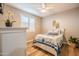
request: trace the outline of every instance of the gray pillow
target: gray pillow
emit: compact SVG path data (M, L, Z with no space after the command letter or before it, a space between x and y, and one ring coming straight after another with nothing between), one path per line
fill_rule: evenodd
M58 35L58 33L56 32L48 32L47 35Z

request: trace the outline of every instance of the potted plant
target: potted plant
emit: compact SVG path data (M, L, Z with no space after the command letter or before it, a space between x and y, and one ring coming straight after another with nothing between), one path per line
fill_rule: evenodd
M11 21L7 19L5 23L6 26L8 27L12 27L12 24L17 21Z
M69 40L69 44L70 43L72 47L76 47L77 39L77 38L70 36Z
M9 12L8 13L8 18L5 22L6 27L12 27L13 23L17 21L10 21L13 20L14 19L12 14ZM12 20L10 20L10 19L11 19Z

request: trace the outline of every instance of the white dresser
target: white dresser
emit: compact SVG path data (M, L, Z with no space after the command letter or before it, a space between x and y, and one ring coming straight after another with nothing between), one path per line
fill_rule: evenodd
M26 45L26 28L14 28L10 27L12 28L8 27L10 28L0 28L0 55L7 56L24 56L25 55Z

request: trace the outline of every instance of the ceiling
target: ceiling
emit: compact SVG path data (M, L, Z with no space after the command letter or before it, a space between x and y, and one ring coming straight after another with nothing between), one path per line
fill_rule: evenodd
M50 9L49 9L45 12L40 12L42 11L38 8L42 8L42 4L40 3L9 3L8 5L12 6L25 11L33 14L39 16L44 17L49 15L54 14L68 10L74 8L79 7L79 4L77 3L46 3L46 7L50 7Z

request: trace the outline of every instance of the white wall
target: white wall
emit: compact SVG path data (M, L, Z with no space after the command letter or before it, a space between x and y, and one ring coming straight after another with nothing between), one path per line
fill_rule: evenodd
M0 14L0 27L5 27L5 22L8 18L8 13L10 12L12 16L13 14L13 20L12 18L10 19L11 21L15 20L16 21L13 26L14 27L20 27L20 21L19 12L15 9L5 4L3 6L3 15ZM16 11L16 12L15 13L15 11Z
M65 28L65 35L68 40L69 35L70 37L71 35L79 38L79 8L74 8L76 9L73 9L63 12L53 15L48 16L44 18L43 18L42 22L43 26L42 25L43 31L44 34L46 32L52 30L52 22L53 20L57 20L60 24L61 29L62 28Z

